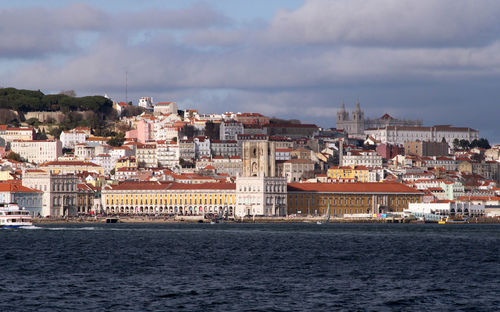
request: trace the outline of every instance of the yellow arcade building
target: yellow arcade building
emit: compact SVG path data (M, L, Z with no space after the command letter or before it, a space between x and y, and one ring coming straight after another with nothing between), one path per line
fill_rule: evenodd
M108 185L102 189L102 204L104 212L114 214L146 214L191 215L216 214L223 210L229 212L229 215L234 215L235 195L236 184L232 183L209 183L191 184L172 182L144 181L126 181L115 185Z

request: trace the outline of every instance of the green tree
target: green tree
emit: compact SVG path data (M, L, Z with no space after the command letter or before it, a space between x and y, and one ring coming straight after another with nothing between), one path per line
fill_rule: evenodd
M7 155L7 157L6 158L10 160L19 161L23 161L23 160L19 154L12 151Z
M123 133L119 133L113 137L109 140L108 139L107 144L114 147L118 147L122 145L124 143L125 139L125 135Z

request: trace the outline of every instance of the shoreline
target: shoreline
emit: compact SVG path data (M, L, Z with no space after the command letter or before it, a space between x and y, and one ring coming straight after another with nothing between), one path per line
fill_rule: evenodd
M33 225L40 224L106 224L106 219L116 219L116 223L127 223L131 224L136 223L174 224L191 223L209 224L211 220L202 218L197 216L178 216L174 218L158 217L130 217L117 216L113 217L101 217L95 218L91 217L87 218L83 217L63 218L32 218ZM276 218L257 217L254 219L252 218L223 220L221 223L272 223L276 224L283 223L311 223L324 222L326 219L319 217L300 217L288 218L284 217ZM416 220L409 220L390 218L355 219L353 218L332 218L327 223L356 223L360 224L371 223L389 223L424 224L424 222ZM500 218L477 218L461 224L500 224ZM437 224L437 222L425 222L428 223L433 223Z

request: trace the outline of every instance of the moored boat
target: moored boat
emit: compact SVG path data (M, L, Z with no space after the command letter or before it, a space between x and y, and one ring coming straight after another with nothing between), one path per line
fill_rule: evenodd
M16 204L11 203L7 204L0 204L0 228L4 229L5 228L18 228L32 225L32 218L28 210L22 209Z

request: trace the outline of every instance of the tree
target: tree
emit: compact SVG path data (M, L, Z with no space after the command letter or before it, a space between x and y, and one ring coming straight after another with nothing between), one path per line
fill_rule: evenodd
M190 138L194 137L196 133L194 126L185 124L181 131L182 135L187 137Z
M205 128L205 135L209 137L211 141L215 140L219 140L220 134L220 124L218 123L214 123L211 121L210 121L206 123Z
M470 142L468 140L462 139L459 142L459 147L460 145L461 149L468 149L470 145Z
M459 148L460 144L460 142L456 137L453 141L453 146L455 150Z
M123 133L119 133L113 137L109 140L108 139L107 144L114 147L118 147L122 145L124 143L125 139L125 135Z
M23 160L19 154L12 151L7 155L7 157L6 158L10 160L16 161L21 162L19 161L23 161Z
M76 92L73 90L63 90L58 93L61 95L65 95L71 97L76 97Z
M131 117L140 115L146 111L146 109L142 107L130 105L122 109L121 116L126 117Z

